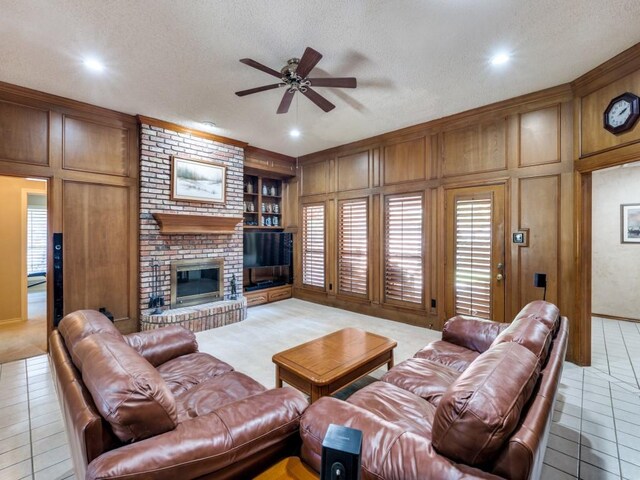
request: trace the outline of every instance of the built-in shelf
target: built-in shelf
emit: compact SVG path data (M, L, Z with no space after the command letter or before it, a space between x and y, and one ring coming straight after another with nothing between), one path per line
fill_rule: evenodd
M235 226L244 220L239 217L228 217L195 215L179 214L157 213L153 213L154 218L160 227L160 232L164 234L231 234L235 233Z

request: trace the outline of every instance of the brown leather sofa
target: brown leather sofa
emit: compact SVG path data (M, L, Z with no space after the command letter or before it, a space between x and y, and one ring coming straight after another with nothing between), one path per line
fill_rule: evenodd
M505 478L515 480L539 478L567 344L568 320L559 316L558 308L547 302L536 301L526 306L509 325L467 317L454 317L445 324L441 340L432 343L385 374L382 379L360 390L344 401L329 397L322 398L308 408L301 419L302 459L317 472L320 468L322 441L329 424L335 423L363 430L362 478L379 480L468 479L486 479Z
M72 313L63 319L50 338L50 353L58 395L64 415L77 479L136 479L249 478L269 465L299 448L299 418L309 403L302 394L290 388L268 390L257 382L210 355L199 352L194 333L180 327L171 327L123 336L101 313L86 310Z

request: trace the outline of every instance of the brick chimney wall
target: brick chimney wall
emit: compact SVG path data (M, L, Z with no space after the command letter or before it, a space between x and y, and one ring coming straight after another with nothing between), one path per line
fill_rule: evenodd
M160 288L168 308L170 301L170 265L172 260L203 258L224 258L224 292L229 295L231 275L235 273L239 290L242 285L242 224L237 225L233 235L202 234L186 235L173 235L160 234L159 227L153 217L153 213L169 213L242 217L243 197L243 176L244 150L239 147L209 140L142 123L140 131L141 136L140 187L140 306L142 311L146 310L153 286L152 265L156 261L160 266ZM226 195L224 204L214 204L170 199L171 181L171 156L226 165Z

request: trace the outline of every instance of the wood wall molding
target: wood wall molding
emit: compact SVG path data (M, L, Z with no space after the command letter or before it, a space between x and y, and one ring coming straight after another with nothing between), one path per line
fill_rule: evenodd
M243 148L247 147L249 143L238 140L217 135L199 130L186 127L170 122L141 115L137 115L138 122L157 127L182 133L187 133L202 138L225 144L229 144Z
M639 43L610 59L571 82L571 87L576 97L582 97L610 84L621 78L634 72L640 70L640 43Z
M22 105L38 104L42 108L49 110L54 110L67 113L72 112L76 114L88 114L93 117L97 116L113 118L123 121L130 125L137 123L134 116L109 109L51 94L4 82L0 82L0 95L4 98Z
M235 227L243 221L242 217L228 217L216 216L161 213L152 213L153 217L159 225L161 234L232 234L236 233Z
M299 164L316 161L320 158L335 155L352 150L371 148L387 142L396 142L400 137L424 134L431 134L463 127L478 122L491 121L503 116L535 110L572 100L572 92L570 84L563 84L558 86L487 105L449 116L433 120L371 137L299 157Z

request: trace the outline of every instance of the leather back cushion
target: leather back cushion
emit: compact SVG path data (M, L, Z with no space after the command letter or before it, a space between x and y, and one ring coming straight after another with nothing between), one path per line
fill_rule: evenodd
M491 346L492 348L502 343L511 342L515 342L520 344L527 348L539 358L541 365L545 363L548 356L549 350L553 336L552 332L545 324L530 316L531 317L520 317L513 321L493 342Z
M99 312L94 310L79 310L69 314L62 319L58 326L58 330L64 340L66 347L70 354L75 367L82 371L82 365L75 352L75 348L78 343L90 335L97 333L103 333L108 334L121 341L124 342L124 337L108 318Z
M560 323L560 313L558 307L551 303L540 300L539 300L528 303L518 314L514 320L525 317L534 317L539 321L545 324L555 335Z
M108 334L99 333L90 336L78 343L75 350L84 367L82 374L83 381L91 394L97 409L105 420L110 424L115 435L123 442L140 440L166 432L175 428L177 421L176 402L168 387L156 369L130 346Z
M497 345L479 356L445 392L435 412L432 442L435 449L442 454L456 461L470 465L481 465L494 459L517 425L523 410L532 393L539 375L539 359L530 351L518 343L510 342Z

